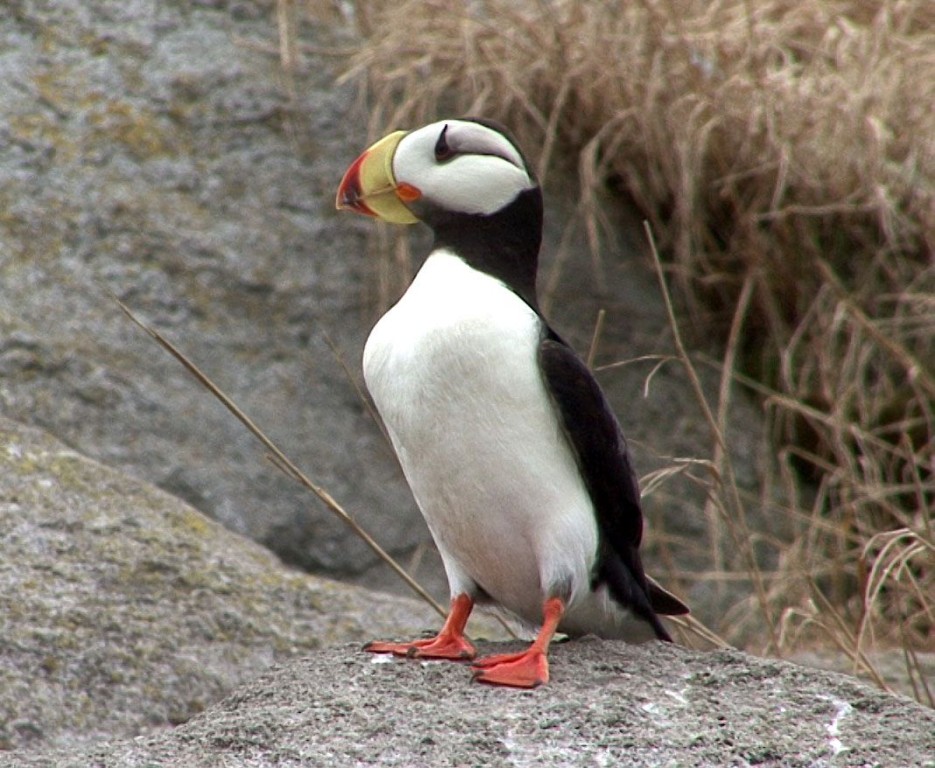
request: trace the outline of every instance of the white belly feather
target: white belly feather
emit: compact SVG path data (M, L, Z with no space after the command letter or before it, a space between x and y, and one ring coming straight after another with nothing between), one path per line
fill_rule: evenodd
M496 601L530 621L539 621L543 597L557 588L574 602L589 592L589 573L597 550L597 532L591 503L544 386L536 359L541 325L533 310L498 281L470 267L448 251L437 251L430 257L402 299L377 323L366 344L363 363L366 382L386 425L408 481L442 555L453 594L479 586Z

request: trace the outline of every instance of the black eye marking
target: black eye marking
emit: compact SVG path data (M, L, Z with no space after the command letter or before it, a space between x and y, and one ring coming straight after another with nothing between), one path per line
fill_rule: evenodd
M434 148L434 155L437 162L443 162L450 159L455 156L456 152L449 145L446 136L448 127L447 123L443 128Z

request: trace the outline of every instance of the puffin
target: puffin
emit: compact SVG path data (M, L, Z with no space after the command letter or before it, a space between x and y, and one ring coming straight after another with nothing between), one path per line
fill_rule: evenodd
M368 148L349 166L337 190L336 207L395 224L425 223L435 237L431 250L403 296L377 322L364 345L363 377L440 555L450 588L450 610L437 636L405 642L373 641L364 650L412 658L472 661L474 680L493 685L532 689L549 681L548 650L556 631L573 637L588 634L637 642L672 639L658 616L686 614L689 608L645 574L639 553L643 524L638 483L620 424L588 366L548 323L537 302L536 279L543 220L543 197L537 178L509 130L493 120L469 117L437 121L412 131L394 131ZM524 651L480 657L464 631L474 605L492 602L539 631Z

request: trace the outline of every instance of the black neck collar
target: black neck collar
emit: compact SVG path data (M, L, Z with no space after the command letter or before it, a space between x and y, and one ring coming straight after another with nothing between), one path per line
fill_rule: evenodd
M427 222L434 233L434 248L449 248L472 267L498 278L538 312L536 296L536 277L542 229L542 199L541 190L537 187L523 192L505 208L491 215L441 215Z

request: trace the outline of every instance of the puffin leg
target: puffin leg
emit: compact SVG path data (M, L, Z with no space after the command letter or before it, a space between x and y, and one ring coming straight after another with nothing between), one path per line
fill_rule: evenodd
M543 624L536 638L527 650L517 653L492 655L475 661L472 665L475 680L485 683L523 688L533 688L548 682L549 674L547 655L549 646L565 610L565 603L561 598L553 597L546 600L543 607Z
M364 646L363 650L376 653L390 653L402 657L460 660L469 660L475 658L476 650L464 635L464 630L475 601L465 592L452 598L449 613L442 628L434 638L413 641L406 643L397 643L373 641Z

